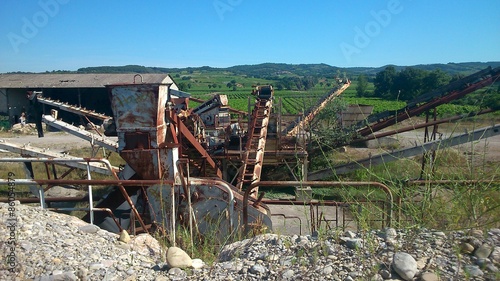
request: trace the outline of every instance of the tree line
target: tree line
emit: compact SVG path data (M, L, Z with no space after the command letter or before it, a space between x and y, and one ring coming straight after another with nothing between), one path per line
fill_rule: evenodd
M451 75L439 69L431 70L425 70L408 67L398 72L393 66L388 66L373 77L369 77L363 74L359 75L357 79L356 92L357 96L362 97L374 97L389 100L411 101L418 96L432 91L440 87L465 77L465 75L459 73ZM500 83L497 83L487 88L483 91L472 93L461 99L453 102L454 104L463 105L475 105L484 108L500 109ZM369 82L373 82L374 86L374 91L368 91Z
M373 80L373 83L375 88L371 96L391 100L399 100L408 101L420 95L445 85L449 83L453 80L459 79L464 76L457 74L452 77L447 73L439 69L430 71L408 67L398 72L394 66L388 66L382 71L378 72ZM363 75L359 75L357 81L357 86L356 91L358 96L366 96L370 95L367 90L368 84L368 78Z

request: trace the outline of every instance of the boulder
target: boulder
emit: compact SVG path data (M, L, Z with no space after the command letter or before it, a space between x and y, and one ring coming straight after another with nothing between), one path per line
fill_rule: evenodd
M418 271L417 264L416 260L409 254L407 253L402 252L398 252L394 254L392 266L394 270L402 279L407 280L413 280L414 277Z
M172 247L168 248L166 257L168 265L172 268L186 268L191 267L193 262L191 258L186 252L181 249L177 247Z

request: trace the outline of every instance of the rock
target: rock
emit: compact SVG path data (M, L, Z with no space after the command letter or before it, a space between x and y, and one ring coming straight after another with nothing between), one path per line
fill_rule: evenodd
M250 272L254 274L264 274L266 272L266 268L259 264L255 264L257 265L253 265L250 269Z
M177 267L173 268L171 268L168 272L169 276L170 275L172 280L184 280L187 275L187 273L179 268Z
M386 228L385 228L381 236L384 240L393 240L397 238L397 231L393 228L388 227Z
M191 269L184 270L179 267L173 267L162 254L163 250L155 238L145 233L131 237L129 245L117 240L119 235L92 226L74 217L45 210L17 204L16 209L17 220L16 231L16 258L23 263L16 269L20 271L16 279L4 267L0 267L0 280L122 280L132 281L157 280L300 280L369 280L373 281L402 280L395 269L401 253L394 254L394 248L388 241L392 241L417 261L417 271L412 280L436 281L438 269L440 280L497 280L500 251L500 230L494 229L487 231L487 235L475 237L461 231L450 231L444 236L439 230L411 229L396 232L397 236L383 236L391 230L366 230L345 234L354 237L362 237L364 247L354 251L346 245L348 240L356 246L356 238L339 237L337 232L326 233L317 237L309 235L293 236L270 234L261 235L226 245L217 260L208 267L199 259L191 259ZM487 258L481 258L468 254L457 256L457 248L462 251L463 243L469 243L478 256L485 256L489 245L491 252ZM0 203L0 217L8 218L8 204ZM0 236L8 238L10 234L8 227L0 227ZM8 254L10 250L7 243L0 243L0 251ZM419 273L418 269L436 271ZM390 269L385 266L391 264Z
M205 263L200 259L192 259L192 268L196 269L200 269L204 267L205 265Z
M473 237L469 237L467 241L467 243L471 244L476 250L478 248L483 244L480 239Z
M466 242L462 242L464 243L461 243L460 248L461 253L468 254L470 254L474 252L474 247L470 244Z
M98 270L105 267L104 266L102 263L92 263L94 264L90 264L89 269L89 270L93 271L91 270Z
M344 236L350 238L354 238L356 237L356 233L355 233L352 231L346 231L344 234Z
M480 268L476 265L465 265L464 270L470 277L476 277L483 276L484 274Z
M119 242L120 241L124 243L129 243L131 239L127 231L123 229L120 234L119 238Z
M417 269L420 270L425 268L428 263L429 259L428 257L422 257L417 260Z
M45 192L45 196L48 197L81 197L85 196L86 192L73 188L58 186L54 186Z
M166 259L170 267L175 268L175 267L180 268L184 268L191 267L192 265L192 260L186 252L181 249L177 247L169 247L167 251Z
M293 279L293 278L295 274L293 270L289 269L287 270L282 274L282 278L286 280Z
M478 229L473 229L469 231L469 235L476 238L483 238L483 236L484 234L482 230Z
M380 277L381 275L383 279L387 279L391 278L391 274L388 270L384 269L383 269L379 271Z
M430 272L426 272L422 274L420 278L421 281L439 281L439 277L434 273Z
M490 245L486 244L482 244L481 246L477 248L474 252L474 256L478 258L479 259L488 258L492 252L493 249Z
M394 270L399 276L405 280L412 280L418 270L417 268L417 264L415 260L412 256L407 253L403 252L398 252L394 254L392 266Z
M280 258L280 256L276 254L270 254L272 255L268 255L266 258L267 261L271 262L278 261Z
M363 247L363 241L362 239L354 238L352 239L347 239L346 242L346 246L351 249L359 249Z
M492 251L489 257L494 263L500 263L500 246L495 246Z
M492 263L488 263L485 267L486 270L493 273L498 273L499 271L498 267L497 267L493 264Z
M100 229L98 226L89 224L87 225L86 225L79 227L79 230L84 233L92 234L93 233L97 233Z
M330 275L333 271L334 270L332 266L328 266L324 268L322 272L324 275Z

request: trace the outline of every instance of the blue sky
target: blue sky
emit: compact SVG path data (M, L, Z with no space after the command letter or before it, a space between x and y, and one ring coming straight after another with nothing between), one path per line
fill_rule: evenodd
M0 72L27 71L76 70L81 67L91 66L136 64L145 66L174 67L202 66L223 67L244 64L257 64L267 62L298 64L303 63L323 63L341 67L399 65L479 61L500 61L500 0L471 1L459 0L423 1L411 0L350 1L242 0L179 0L175 1L79 0L1 0L0 5Z

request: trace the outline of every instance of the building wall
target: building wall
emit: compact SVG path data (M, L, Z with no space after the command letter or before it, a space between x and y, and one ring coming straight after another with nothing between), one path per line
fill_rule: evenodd
M8 112L8 108L7 103L8 105L7 96L7 90L5 89L0 89L0 114L7 114Z

